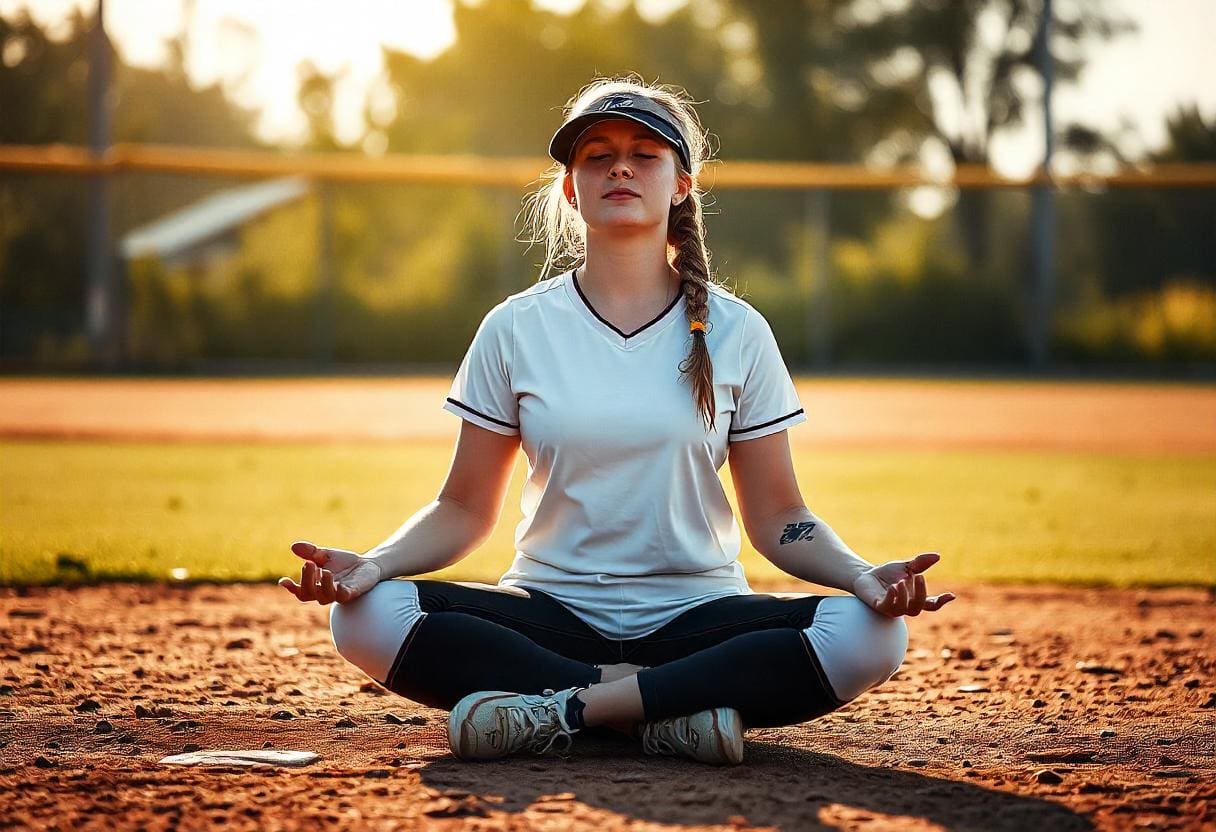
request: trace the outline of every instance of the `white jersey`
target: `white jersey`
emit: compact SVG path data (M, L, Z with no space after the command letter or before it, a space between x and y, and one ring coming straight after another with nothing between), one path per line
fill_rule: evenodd
M749 304L719 286L710 285L708 346L713 364L717 428L709 433L696 409L689 381L682 381L678 367L692 345L682 292L658 317L631 333L623 333L595 312L570 271L510 296L486 314L457 373L443 408L477 425L504 435L519 435L530 466L521 501L523 518L516 527L514 560L499 585L536 588L551 594L605 637L624 640L647 635L705 600L751 592L738 557L742 538L718 473L727 456L728 443L762 437L803 422L806 417L767 320Z

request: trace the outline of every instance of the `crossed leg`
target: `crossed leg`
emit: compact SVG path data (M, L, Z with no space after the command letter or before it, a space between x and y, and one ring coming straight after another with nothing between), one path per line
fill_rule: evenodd
M606 640L545 593L485 585L396 580L384 582L359 599L331 607L331 632L339 653L394 691L422 704L448 709L466 693L494 689L536 694L547 688L583 687L584 723L617 727L724 706L737 707L749 727L791 724L812 719L838 707L891 676L902 661L908 638L903 620L879 615L851 596L761 595L732 596L704 603L647 637L625 642Z

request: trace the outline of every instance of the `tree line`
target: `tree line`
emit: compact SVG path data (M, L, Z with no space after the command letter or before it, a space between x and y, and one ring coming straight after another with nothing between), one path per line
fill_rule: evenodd
M567 16L535 9L527 0L485 0L455 5L456 42L431 61L385 48L385 88L367 105L365 134L351 144L338 140L332 116L336 76L301 66L298 101L308 120L310 148L338 152L469 153L487 157L542 156L566 100L596 75L630 72L689 90L722 158L906 164L932 152L957 162L989 162L993 137L1022 125L1038 94L1036 51L1044 35L1041 1L979 0L908 4L898 12L854 0L731 0L687 4L659 22L593 1ZM540 255L518 244L520 193L470 187L327 185L333 287L318 302L318 195L248 224L233 255L204 269L147 261L132 263L125 278L129 359L134 366L185 369L210 359L316 359L315 346L299 342L299 327L319 323L331 329L326 356L338 362L450 362L458 360L486 308L536 279ZM708 238L717 275L770 317L791 366L811 360L815 321L827 320L833 362L1023 363L1028 264L1028 196L1021 192L968 190L945 194L952 206L938 216L912 213L909 192L835 192L821 205L796 192L724 191L713 195ZM1076 362L1216 362L1216 196L1207 191L1066 192L1059 197L1054 355ZM81 360L83 344L85 182L73 178L0 174L0 359L50 367ZM0 114L0 143L85 142L88 17L77 11L58 40L21 12L0 21ZM254 113L235 105L220 86L196 89L184 71L188 35L181 35L161 69L136 68L114 58L113 141L258 148ZM176 176L127 175L114 185L114 226L118 235L235 182ZM1052 20L1057 85L1075 82L1090 51L1109 39L1134 35L1102 0L1077 0ZM1216 161L1216 128L1194 106L1170 116L1167 144L1146 161ZM1063 124L1058 146L1078 160L1121 159L1118 142L1088 124ZM808 223L808 211L826 209L826 224Z

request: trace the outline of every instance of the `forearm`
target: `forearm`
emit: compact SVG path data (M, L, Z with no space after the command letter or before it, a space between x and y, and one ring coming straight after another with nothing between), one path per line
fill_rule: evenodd
M457 502L437 499L419 510L412 516L386 540L364 553L364 557L376 559L384 580L402 576L408 577L436 571L459 561L488 537L492 530L484 519L472 513Z
M874 567L852 551L830 527L807 508L802 506L773 516L761 524L752 537L752 543L759 552L788 574L815 584L852 592L856 576Z

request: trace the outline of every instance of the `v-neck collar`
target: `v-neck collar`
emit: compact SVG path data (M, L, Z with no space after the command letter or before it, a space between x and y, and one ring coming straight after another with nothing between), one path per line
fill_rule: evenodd
M665 328L675 317L673 313L680 304L684 291L679 291L666 308L651 320L629 333L624 332L598 313L587 298L577 280L577 268L567 274L567 289L575 305L597 330L618 346L625 349L630 349L652 337Z

